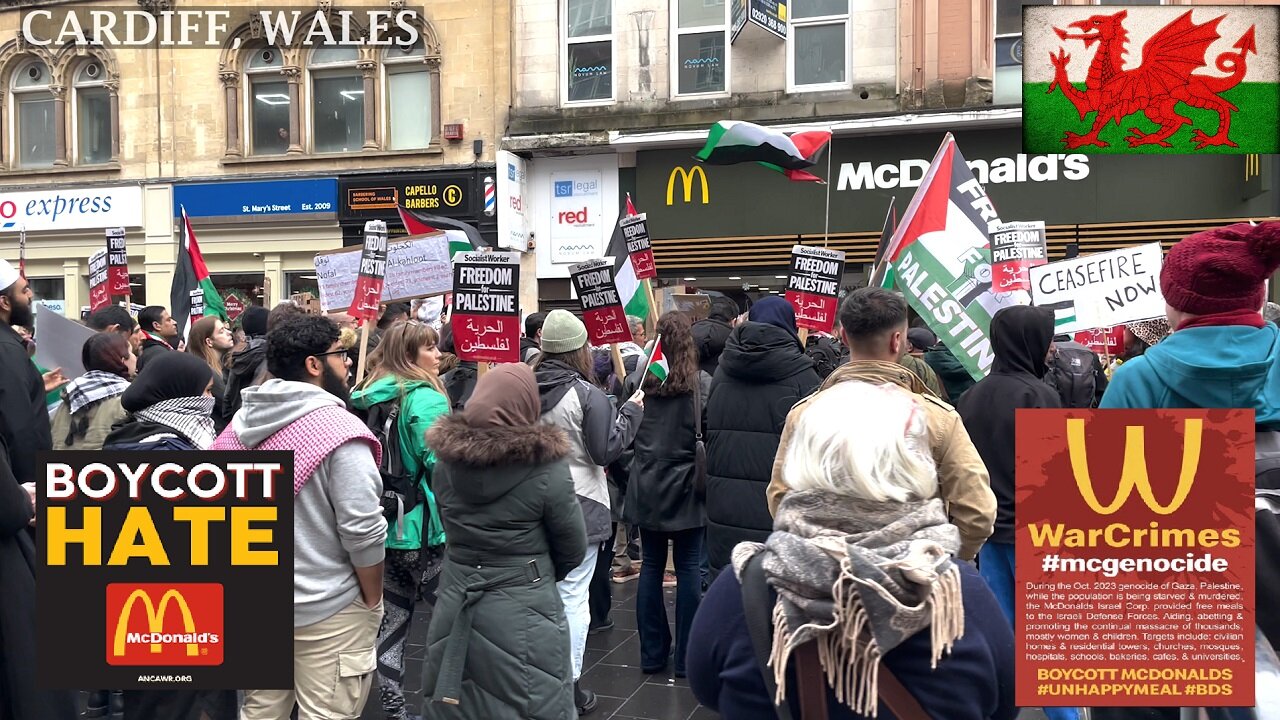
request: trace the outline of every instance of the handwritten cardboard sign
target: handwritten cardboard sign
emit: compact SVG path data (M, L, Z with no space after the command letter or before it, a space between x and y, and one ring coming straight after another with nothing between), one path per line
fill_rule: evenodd
M569 272L583 312L583 319L589 334L589 342L596 346L627 342L633 339L615 282L612 264L603 260L594 260L569 266Z
M833 330L838 305L839 285L843 276L845 261L845 252L807 246L795 245L792 251L792 264L785 297L795 310L797 327L829 333Z
M1066 333L1113 326L1164 316L1165 305L1159 282L1163 256L1160 242L1143 245L1056 262L1030 268L1032 305L1053 308L1056 314L1055 333Z
M453 274L447 236L442 232L400 239L388 242L384 283L379 303L388 303L447 293L452 288ZM314 260L322 312L346 311L353 301L363 253L359 246L317 254Z
M647 215L642 213L621 219L619 223L636 278L640 280L657 278L656 264L647 225Z
M460 252L454 255L454 276L451 325L458 357L464 361L510 363L519 362L520 315L518 303L520 254L516 252Z

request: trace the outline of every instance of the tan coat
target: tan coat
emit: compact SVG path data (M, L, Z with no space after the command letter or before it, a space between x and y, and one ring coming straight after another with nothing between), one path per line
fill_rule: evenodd
M69 409L70 405L65 400L55 413L51 421L53 450L101 450L105 439L116 423L125 419L129 415L121 406L121 395L116 395L81 407L76 416L76 420L84 419L83 434L72 432L73 419Z
M845 381L859 380L879 384L894 383L914 393L915 401L927 418L930 446L937 468L941 497L948 505L949 516L961 533L960 559L972 560L993 531L997 505L987 471L959 416L951 406L932 394L918 377L900 364L875 361L853 361L838 368L825 381L818 392ZM796 423L816 393L797 404L789 413L774 463L771 482L767 491L770 512L775 515L779 504L789 489L783 477L782 468Z

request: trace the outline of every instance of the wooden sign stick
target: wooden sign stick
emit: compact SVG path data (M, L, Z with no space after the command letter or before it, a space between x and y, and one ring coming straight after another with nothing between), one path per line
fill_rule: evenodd
M620 351L620 345L614 342L611 346L611 351L612 361L616 375L620 382L625 382L626 376L625 368Z
M365 321L362 325L362 329L360 343L361 343L357 370L356 383L357 388L362 382L366 371L367 359L368 341L370 333L370 321Z
M648 332L652 333L656 331L656 325L660 312L656 304L651 283L651 279L644 279L642 283L646 296L650 310L649 315L646 321Z

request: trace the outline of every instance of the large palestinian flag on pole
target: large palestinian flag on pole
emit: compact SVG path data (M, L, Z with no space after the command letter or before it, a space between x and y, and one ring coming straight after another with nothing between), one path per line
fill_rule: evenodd
M706 145L693 157L709 165L729 165L748 162L757 162L773 170L784 173L792 181L822 182L822 179L803 171L817 164L819 158L830 144L831 131L813 131L788 135L778 130L740 121L719 121L709 130Z
M621 223L625 217L632 217L638 214L628 194L625 214L620 216L605 254L613 258L614 278L621 302L627 315L646 320L651 312L647 295L637 277L628 249Z
M896 277L896 284L909 303L976 380L988 373L994 358L987 332L994 313L1008 306L1031 303L1026 291L1004 292L992 286L992 265L989 244L989 226L1001 223L995 209L960 152L953 136L948 133L889 243L885 255L889 265L879 268L871 283L880 284L890 269Z
M191 326L202 317L212 315L228 321L222 297L218 293L210 277L189 219L185 211L185 207L181 207L182 228L180 234L176 264L170 295L170 312L178 327L181 339L188 339Z
M485 246L481 236L477 228L467 223L445 217L421 213L402 207L397 207L403 225L410 236L444 232L449 242L449 257L453 257L460 252L474 252Z
M1022 42L1014 47L1022 61L1024 151L1030 154L1075 153L1104 154L1280 154L1280 5L1257 3L1230 5L1209 6L1163 5L1136 7L1100 7L1093 5L1025 6Z

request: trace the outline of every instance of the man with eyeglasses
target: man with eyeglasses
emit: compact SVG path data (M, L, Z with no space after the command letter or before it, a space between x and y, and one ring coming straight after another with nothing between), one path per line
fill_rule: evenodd
M271 380L242 392L242 406L212 448L218 450L290 450L294 452L295 579L294 602L295 689L291 690L247 690L241 720L276 720L287 717L296 701L302 718L359 719L369 693L376 664L376 637L382 617L383 560L387 526L380 503L382 484L378 468L380 447L364 425L348 411L348 376L351 364L336 324L326 316L297 314L284 320L267 334L266 359Z

